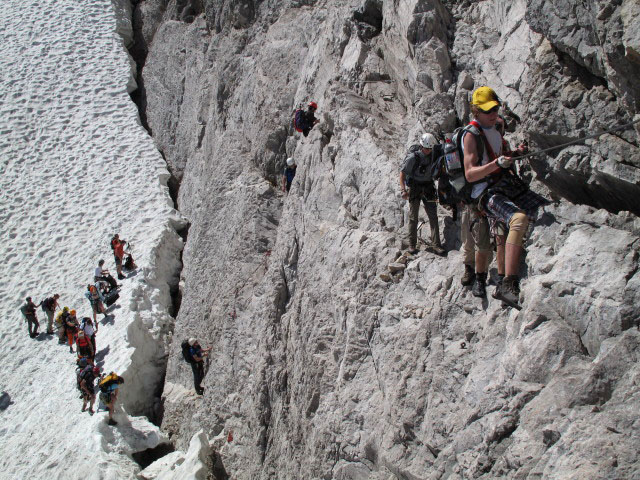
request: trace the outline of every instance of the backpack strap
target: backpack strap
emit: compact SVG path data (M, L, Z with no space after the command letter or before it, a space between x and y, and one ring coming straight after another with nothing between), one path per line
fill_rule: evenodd
M474 120L470 122L470 125L473 125L478 133L476 137L481 139L481 143L486 151L490 161L494 160L499 157L495 153L490 143L486 137L480 125L477 121ZM489 181L490 184L494 183L500 179L504 173L502 168L500 171L489 175L484 179L480 181ZM501 134L502 145L504 146L506 142L505 141ZM479 155L481 161L482 155Z

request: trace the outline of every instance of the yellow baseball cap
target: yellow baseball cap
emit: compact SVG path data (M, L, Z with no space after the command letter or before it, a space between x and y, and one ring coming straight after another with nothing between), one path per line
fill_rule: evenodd
M471 104L476 106L482 110L487 111L496 106L501 105L500 101L498 97L493 89L487 86L483 86L478 88L473 92L472 100Z

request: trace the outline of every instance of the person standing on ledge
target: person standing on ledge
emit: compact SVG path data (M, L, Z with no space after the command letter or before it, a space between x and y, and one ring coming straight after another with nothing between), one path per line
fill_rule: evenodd
M430 133L424 133L421 138L420 145L414 145L410 148L399 176L402 198L409 201L409 252L413 254L417 253L417 229L419 218L420 203L423 203L429 222L431 234L430 247L436 254L442 255L446 253L440 241L437 211L437 194L433 180L433 172L438 158L444 154L443 146L438 143L434 135Z
M473 92L471 108L474 119L471 123L478 132L466 132L463 138L464 166L466 180L472 185L471 197L474 203L470 206L482 214L504 223L508 229L505 246L505 276L496 296L509 305L519 309L519 280L518 273L523 242L529 223L529 219L534 217L538 208L548 203L546 199L531 191L525 183L511 171L512 157L504 155L505 151L503 137L496 128L501 103L494 90L486 86L481 86ZM485 287L488 264L489 233L487 229L481 245L477 242L477 250L475 259L476 283L473 290L474 296L486 296Z

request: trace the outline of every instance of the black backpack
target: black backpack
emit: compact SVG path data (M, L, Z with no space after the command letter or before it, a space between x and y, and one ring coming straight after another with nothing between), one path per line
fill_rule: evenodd
M195 363L195 361L192 356L190 351L191 347L188 341L186 340L184 341L183 341L181 345L182 353L184 359L187 363L191 364Z
M46 311L51 310L51 308L53 304L54 301L52 297L49 297L42 301L41 306L42 310L46 312Z

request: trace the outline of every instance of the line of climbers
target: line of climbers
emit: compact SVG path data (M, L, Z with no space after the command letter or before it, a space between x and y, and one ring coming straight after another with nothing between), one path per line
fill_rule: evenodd
M104 313L104 322L110 318L107 307L112 307L119 297L119 288L121 287L104 266L105 261L101 259L94 271L93 283L88 284L85 295L89 302L93 313L93 320L89 317L83 317L80 323L77 318L75 310L65 306L61 310L58 303L61 295L57 294L46 298L37 305L33 302L31 297L27 297L25 303L20 309L28 326L29 336L34 339L38 336L39 322L37 316L37 307L41 307L48 319L46 335L53 335L54 322L57 329L59 344L68 344L70 353L76 353L76 384L83 402L82 410L84 413L88 402L90 415L94 413L93 406L95 399L96 379L100 393L100 399L104 409L109 411L109 426L118 424L113 419L113 411L119 386L125 380L112 372L108 375L100 375L100 367L95 365L96 349L96 337L99 327L96 317L97 313ZM129 245L128 251L125 252L126 241L120 239L117 233L111 239L110 244L114 257L118 278L122 280L127 278L123 273L123 269L132 272L137 268ZM75 342L76 351L72 350ZM60 309L58 316L54 314Z
M417 253L417 232L420 203L424 204L431 230L429 249L442 256L446 253L440 241L436 203L440 198L440 203L452 209L456 221L458 208L462 208L461 231L463 250L464 273L460 282L465 286L473 285L472 292L475 297L485 297L489 262L492 253L491 238L495 240L498 280L493 296L509 306L520 308L519 270L523 242L529 226L534 221L539 208L550 203L546 199L530 190L528 185L519 177L513 160L526 152L526 143L512 151L504 138L504 119L498 115L502 103L492 88L483 85L473 92L471 104L473 119L468 125L455 131L445 144L439 144L432 133L423 133L419 144L411 147L405 159L399 176L402 198L409 202L409 254ZM437 192L433 180L438 180Z

